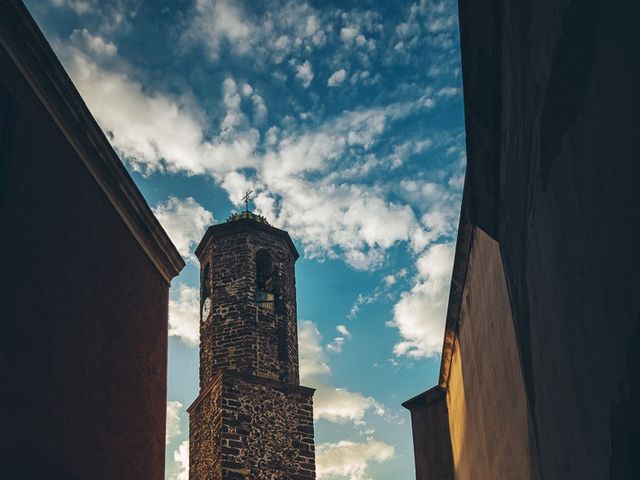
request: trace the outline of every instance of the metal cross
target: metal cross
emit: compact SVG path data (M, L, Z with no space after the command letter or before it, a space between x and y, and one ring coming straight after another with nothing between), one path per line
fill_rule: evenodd
M251 200L251 195L253 192L253 190L248 190L242 198L241 200L245 202L245 211L248 212L248 205L250 198Z

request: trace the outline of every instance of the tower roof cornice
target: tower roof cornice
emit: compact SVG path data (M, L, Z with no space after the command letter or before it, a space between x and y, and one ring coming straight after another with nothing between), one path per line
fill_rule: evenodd
M271 226L264 217L248 212L241 212L230 216L225 223L209 226L206 232L195 251L195 255L200 259L205 247L212 236L219 236L228 235L248 230L252 230L261 232L265 232L282 239L288 245L295 260L299 259L299 254L291 238L287 232L281 229Z

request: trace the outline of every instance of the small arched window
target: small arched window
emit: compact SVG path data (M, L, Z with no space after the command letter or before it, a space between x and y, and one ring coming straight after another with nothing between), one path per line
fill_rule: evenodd
M256 255L256 281L255 300L258 306L269 309L274 309L274 267L270 254L265 250L259 250Z
M210 297L210 263L207 263L203 270L201 282L201 298L204 299Z

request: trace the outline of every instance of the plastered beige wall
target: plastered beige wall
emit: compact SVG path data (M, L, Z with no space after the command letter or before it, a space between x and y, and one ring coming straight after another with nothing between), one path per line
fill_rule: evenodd
M447 395L450 428L456 480L531 479L531 467L527 403L507 291L498 244L481 230L476 227L460 314L460 323L452 360Z

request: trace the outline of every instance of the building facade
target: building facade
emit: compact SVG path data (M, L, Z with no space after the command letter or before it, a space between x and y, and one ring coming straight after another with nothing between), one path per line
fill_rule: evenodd
M18 0L0 1L0 304L0 458L3 479L141 479L160 480L164 479L169 284L185 264L148 206L24 5Z
M550 0L507 2L496 0L459 0L460 28L468 163L450 293L439 382L437 386L404 403L411 411L418 480L513 480L622 479L640 478L640 261L638 213L640 209L640 136L637 131L637 113L639 109L640 31L636 26L640 5L636 1Z
M234 215L225 223L209 227L196 252L201 264L200 395L188 409L190 416L190 480L211 479L303 480L315 478L315 459L312 399L314 390L299 385L295 273L294 264L299 255L287 233L271 226L261 217L249 212Z

